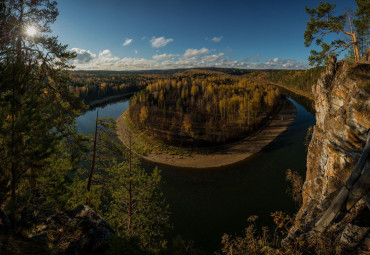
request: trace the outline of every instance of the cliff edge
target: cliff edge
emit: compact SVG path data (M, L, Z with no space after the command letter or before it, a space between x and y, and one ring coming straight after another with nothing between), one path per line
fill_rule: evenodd
M306 179L302 190L303 203L296 217L296 224L292 229L292 233L303 235L309 238L319 235L314 229L320 219L344 186L360 157L366 144L367 134L370 127L370 62L352 63L348 61L337 62L333 57L329 62L326 70L313 88L316 114L316 125L313 129L312 137L308 150ZM331 237L337 246L336 253L340 254L349 252L357 254L370 251L370 205L366 205L365 196L348 211L338 215L325 230L325 235ZM368 185L367 196L370 195Z

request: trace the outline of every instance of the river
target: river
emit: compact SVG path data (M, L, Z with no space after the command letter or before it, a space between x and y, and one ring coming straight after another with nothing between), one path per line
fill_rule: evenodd
M285 179L285 173L288 168L297 171L305 177L306 167L306 156L307 152L304 143L308 127L315 125L315 118L312 113L311 102L305 98L289 93L290 99L297 108L297 115L293 123L280 135L260 152L245 160L225 167L201 169L171 167L164 165L158 165L161 170L164 183L162 190L170 206L172 223L174 227L171 234L172 238L179 235L184 239L194 241L195 246L209 253L220 248L220 242L223 233L234 234L240 234L248 224L247 220L250 215L258 215L257 225L273 226L271 212L282 211L292 214L298 209L287 192L287 183ZM129 105L128 99L120 99L120 101L113 101L89 111L77 119L78 130L85 134L92 134L94 130L96 112L99 108L99 117L103 118L108 117L117 118L126 110ZM149 171L157 165L149 162L142 162L144 167Z

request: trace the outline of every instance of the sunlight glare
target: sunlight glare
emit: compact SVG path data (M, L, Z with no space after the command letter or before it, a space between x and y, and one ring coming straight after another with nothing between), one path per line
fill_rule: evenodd
M26 34L31 37L35 36L36 35L38 31L37 30L34 26L27 26L26 29Z

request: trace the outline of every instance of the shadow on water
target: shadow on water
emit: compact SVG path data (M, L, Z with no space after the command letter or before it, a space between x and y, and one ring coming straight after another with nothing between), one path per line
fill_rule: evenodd
M297 171L304 176L306 169L306 150L304 143L308 127L315 124L314 115L301 105L312 105L312 103L304 97L300 98L293 94L290 99L297 108L297 115L291 126L260 152L245 160L225 167L201 169L183 168L155 164L143 161L143 165L149 172L157 165L161 169L164 182L163 192L170 206L174 228L170 237L181 235L184 240L194 240L195 246L209 253L219 249L222 233L241 234L243 230L248 224L247 220L250 215L259 215L258 224L272 226L271 212L282 211L293 214L297 209L290 197L286 192L287 186L285 179L285 173L288 168ZM108 105L100 109L101 117L110 117L117 118L128 108L128 101ZM96 108L79 117L78 120L79 130L86 134L91 133L96 113Z
M280 92L284 95L290 98L293 98L297 103L305 108L305 110L314 115L315 114L314 105L314 101L304 96L296 94L293 92L288 90L281 87L279 87Z
M93 110L97 108L103 108L109 105L117 103L124 101L129 101L129 100L132 96L135 93L126 93L126 94L104 98L100 100L96 100L88 104L89 106L89 110Z
M315 124L315 117L294 100L290 99L297 108L297 115L293 123L279 136L260 152L245 160L225 167L202 169L182 168L159 165L165 184L163 189L171 208L174 227L173 235L180 235L187 240L193 240L196 246L210 253L219 248L222 233L235 234L240 234L247 225L247 218L252 215L258 215L260 224L271 226L273 222L269 213L281 210L293 214L297 209L290 197L286 192L287 186L285 179L285 173L287 169L295 170L304 176L306 169L306 150L304 143L308 127ZM146 168L153 169L153 163L143 162Z

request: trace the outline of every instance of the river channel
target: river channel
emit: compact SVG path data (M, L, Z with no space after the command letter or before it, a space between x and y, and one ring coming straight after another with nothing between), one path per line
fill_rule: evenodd
M245 160L234 164L222 167L201 169L183 168L155 164L148 162L142 162L143 166L150 172L156 165L161 169L164 183L162 189L170 208L173 227L171 237L180 236L185 240L192 240L195 246L209 253L219 248L221 239L223 233L234 234L242 234L243 229L249 224L247 220L250 215L258 215L257 225L273 226L271 212L282 211L292 214L297 211L297 207L286 191L288 184L285 179L285 173L288 168L297 171L305 177L306 167L306 158L307 150L304 143L308 128L315 124L315 118L312 112L311 101L299 96L287 93L290 99L297 108L297 114L293 123L280 135L260 152ZM96 112L99 108L99 117L103 118L110 117L116 119L130 106L127 98L100 105L88 111L77 119L78 130L85 134L92 134L94 130Z

